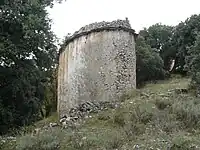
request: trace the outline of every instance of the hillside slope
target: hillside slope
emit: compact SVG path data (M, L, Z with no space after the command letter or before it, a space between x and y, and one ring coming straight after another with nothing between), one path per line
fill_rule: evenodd
M62 149L60 150L109 150L113 149L124 150L132 150L136 149L145 150L152 149L159 150L174 150L178 149L183 150L200 149L200 100L189 93L186 89L190 79L184 78L177 78L166 81L163 81L156 84L147 84L144 88L131 92L123 97L120 108L106 110L96 114L91 114L91 118L86 119L84 123L80 127L71 129L64 129L62 130L58 127L42 133L37 136L24 135L18 137L16 142L18 150L34 150L38 149L43 150L45 149L50 150ZM184 90L177 90L182 89Z

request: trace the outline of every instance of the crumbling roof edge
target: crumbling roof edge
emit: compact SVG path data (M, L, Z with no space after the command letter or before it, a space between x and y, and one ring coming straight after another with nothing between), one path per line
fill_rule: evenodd
M134 35L135 39L137 38L138 34L134 32L136 31L133 29L121 26L115 27L110 26L110 27L108 26L106 27L104 27L92 29L88 31L77 33L79 34L74 34L67 39L63 44L59 50L59 56L61 52L62 53L68 44L75 39L85 35L87 35L91 33L105 31L112 31L119 30L123 30L130 33Z

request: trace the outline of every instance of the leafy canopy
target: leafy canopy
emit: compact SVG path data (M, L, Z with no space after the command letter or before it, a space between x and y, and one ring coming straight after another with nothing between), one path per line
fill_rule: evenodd
M51 21L48 17L46 7L53 7L54 0L2 0L0 2L0 132L6 131L10 127L28 124L37 119L45 97L44 92L46 85L50 79L57 62L57 48L54 43L56 38L51 29Z
M165 73L164 68L164 64L162 59L157 52L153 51L153 49L145 42L144 37L140 36L139 36L136 42L136 72L137 78L136 76L138 86L142 85L145 81L150 81L164 79Z

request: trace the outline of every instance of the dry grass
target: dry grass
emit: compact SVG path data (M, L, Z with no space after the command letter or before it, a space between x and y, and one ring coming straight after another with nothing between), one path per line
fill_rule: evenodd
M178 94L170 90L180 88L187 88L190 79L185 78L176 78L167 81L163 81L156 84L149 84L139 90L131 92L124 96L124 100L122 100L122 107L117 109L104 111L98 114L93 114L91 118L86 120L86 122L78 129L76 131L66 130L61 133L59 129L55 129L57 134L49 133L49 135L35 141L29 136L19 137L17 141L18 149L23 150L19 145L25 145L26 141L29 140L35 142L35 148L40 140L40 143L48 140L51 146L52 141L58 144L58 149L65 150L103 150L105 149L110 150L114 149L123 150L132 150L138 147L142 150L150 149L161 150L183 150L200 149L200 100L195 97L191 94ZM55 139L49 138L49 136L58 137L63 137ZM46 150L51 150L52 147L46 148ZM42 147L40 144L38 149Z

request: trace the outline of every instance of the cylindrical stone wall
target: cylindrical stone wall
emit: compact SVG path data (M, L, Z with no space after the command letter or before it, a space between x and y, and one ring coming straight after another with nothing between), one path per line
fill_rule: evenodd
M88 101L109 101L118 100L120 96L129 90L136 87L136 66L135 43L135 35L134 30L124 27L119 26L111 27L107 24L105 28L93 28L93 30L89 30L86 32L82 32L74 34L70 40L68 40L65 46L60 53L59 58L58 83L58 111L60 116L64 115L68 113L69 109L74 107L81 103Z

